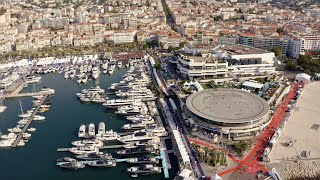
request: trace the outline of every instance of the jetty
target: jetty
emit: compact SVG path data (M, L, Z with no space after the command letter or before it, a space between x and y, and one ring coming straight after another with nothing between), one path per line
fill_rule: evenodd
M25 125L22 130L17 137L12 146L12 147L16 147L17 145L20 141L23 136L23 133L25 133L35 116L39 110L41 106L49 95L48 93L46 94L44 94L44 95L38 106L36 108L28 119L27 123Z
M50 95L54 94L46 91L39 91L41 92L27 93L22 93L16 94L12 93L14 94L8 94L2 95L1 94L0 99L6 98L21 97L35 96L40 95Z

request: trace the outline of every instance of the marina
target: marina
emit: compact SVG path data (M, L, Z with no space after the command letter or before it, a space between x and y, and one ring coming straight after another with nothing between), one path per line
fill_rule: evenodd
M15 152L8 149L1 149L0 158L7 159L15 159L15 163L22 162L21 155L32 157L41 152L41 154L46 153L46 157L42 158L42 162L46 162L45 164L38 162L33 162L33 167L37 167L37 173L27 173L23 177L30 178L41 177L47 176L38 171L51 169L52 174L49 178L69 179L75 175L78 179L84 179L89 174L95 177L99 177L103 178L108 177L127 179L129 172L124 174L120 172L127 169L128 163L119 163L125 161L116 155L114 149L124 148L125 144L119 145L108 142L98 149L116 156L116 166L112 167L112 171L105 169L94 170L91 168L85 168L75 174L63 171L56 167L52 167L52 160L57 159L62 156L71 156L67 148L60 149L60 147L70 147L70 141L80 140L75 138L78 136L78 130L80 125L94 123L98 133L98 123L104 120L106 132L112 128L120 136L127 136L133 132L124 132L121 127L129 122L125 116L116 115L113 109L109 109L98 103L84 103L74 98L76 94L80 92L84 89L88 89L98 86L106 90L114 83L119 82L128 69L118 69L113 72L112 76L106 74L101 74L97 80L88 80L87 84L78 84L75 80L70 84L71 79L65 80L63 73L59 74L52 74L48 73L41 76L41 82L35 84L36 88L47 86L57 90L52 100L50 111L46 112L46 123L40 123L26 129L38 132L32 135L32 139L24 148L18 148ZM0 129L2 133L15 122L7 120L15 116L10 114L18 114L19 110L17 107L18 98L9 98L4 100L3 104L8 108L0 119ZM161 169L164 173L168 171L173 173L164 176L163 174L148 176L141 176L142 179L161 179L173 177L176 173L177 167L169 170L163 170L167 165L162 164L164 160L160 160L162 165ZM25 109L30 107L30 96L18 97L22 100L22 105ZM6 179L20 179L22 176L18 174L5 174L0 176ZM25 172L31 172L36 171L27 166L22 166L18 171ZM65 166L67 168L76 168L83 169L80 165L70 163ZM32 92L32 87L28 86L23 89L21 93L27 93ZM46 142L46 137L55 137L45 146L41 145ZM111 99L117 98L114 93L109 95L107 91L106 95ZM22 151L20 156L15 156L18 151ZM54 132L58 127L59 133ZM3 166L2 169L9 168ZM160 154L156 157L162 157ZM131 167L138 167L134 165ZM130 147L128 144L126 147Z
M168 153L161 153L160 157L162 164L161 168L155 165L160 161L153 160L152 156L160 155L160 151L165 151L166 147L161 139L163 137L167 137L168 133L161 123L156 123L155 119L149 114L154 114L154 108L150 108L150 103L147 105L144 101L151 98L155 98L154 94L147 87L146 83L151 82L144 69L146 67L142 61L136 66L132 66L128 72L123 76L123 80L118 83L112 84L116 96L122 99L117 99L107 100L110 98L105 95L105 90L98 86L87 89L83 89L81 92L76 94L81 102L104 102L103 105L107 108L117 109L115 113L122 116L125 116L127 120L131 122L122 126L123 131L129 132L127 134L119 135L118 132L111 130L106 131L106 127L104 122L100 122L97 129L94 123L87 125L81 124L78 133L78 138L84 138L84 140L74 141L71 144L76 147L66 148L60 148L56 150L59 152L70 152L76 155L76 159L80 155L87 156L88 161L93 156L96 160L93 162L80 162L76 160L70 161L69 157L60 158L58 164L61 168L74 169L85 168L86 165L97 167L116 167L116 159L109 155L107 161L105 157L97 158L102 154L101 150L108 149L125 148L116 151L116 156L125 157L129 157L138 155L138 158L132 158L126 162L141 164L139 162L147 165L133 166L126 170L133 177L137 177L140 175L159 174L163 168L164 178L169 178L168 167L171 168L171 166L168 162ZM123 145L112 145L106 146L105 143L111 141L118 141ZM140 82L139 87L128 85L135 82ZM127 86L127 89L119 89L120 85Z

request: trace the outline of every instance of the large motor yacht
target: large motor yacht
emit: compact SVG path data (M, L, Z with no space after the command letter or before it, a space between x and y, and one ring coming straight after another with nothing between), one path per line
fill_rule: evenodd
M148 132L136 132L130 135L124 136L119 138L118 140L123 143L129 143L134 141L151 140L156 137L153 135L155 134Z

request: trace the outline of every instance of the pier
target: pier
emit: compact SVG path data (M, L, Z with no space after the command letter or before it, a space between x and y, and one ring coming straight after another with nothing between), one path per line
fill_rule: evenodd
M25 125L22 130L17 137L12 146L12 147L16 147L19 142L23 136L23 132L24 134L25 132L31 123L37 113L41 106L49 95L48 93L46 94L44 94L44 96L41 101L37 107L33 112L31 116L29 117L28 121Z
M49 92L43 91L39 91L41 92L29 93L25 93L13 94L15 93L11 94L2 95L1 94L0 99L5 98L20 97L36 96L39 95L49 95L54 94Z

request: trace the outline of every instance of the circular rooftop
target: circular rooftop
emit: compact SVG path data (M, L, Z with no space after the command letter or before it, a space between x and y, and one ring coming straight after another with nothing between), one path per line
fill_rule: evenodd
M207 90L198 92L189 96L186 103L188 109L194 114L202 118L213 121L221 123L230 124L246 123L259 120L263 118L268 114L269 110L269 106L266 101L262 98L254 94L244 91L240 90L228 89L220 89L218 90Z

